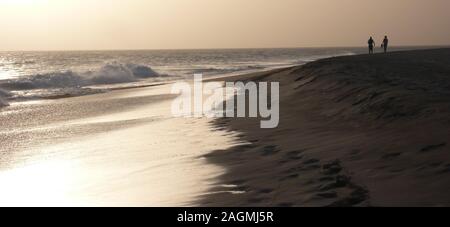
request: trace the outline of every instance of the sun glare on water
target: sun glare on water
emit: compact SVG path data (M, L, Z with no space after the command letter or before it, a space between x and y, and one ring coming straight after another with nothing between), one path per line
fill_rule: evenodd
M51 161L49 162L44 162L24 167L1 172L0 173L0 181L2 185L0 188L0 206L63 206L78 205L73 201L71 201L69 196L70 186L67 176L70 175L70 164L62 161Z

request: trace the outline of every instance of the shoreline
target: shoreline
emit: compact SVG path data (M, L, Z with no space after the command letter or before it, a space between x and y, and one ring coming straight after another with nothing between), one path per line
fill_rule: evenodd
M2 185L0 189L0 204L7 206L120 206L194 206L196 198L208 192L216 177L223 172L222 168L208 163L200 157L213 150L231 147L236 144L235 135L211 129L209 120L203 119L174 118L170 113L171 102L174 96L170 94L171 85L119 90L93 95L53 100L41 101L28 105L12 105L0 113L2 125L0 132L0 181ZM207 134L208 140L201 139Z
M280 81L280 127L272 130L259 129L258 119L236 119L230 118L218 119L213 123L218 129L238 133L247 144L213 152L205 157L209 162L227 169L213 191L219 192L198 199L201 206L373 206L450 206L450 197L446 191L450 186L450 156L447 152L450 144L450 117L449 93L450 81L447 77L450 73L450 49L393 52L386 54L348 56L323 59L301 66L271 72L228 78L227 81ZM241 193L229 193L230 189Z
M317 206L437 206L450 204L450 198L446 190L450 185L450 157L444 152L448 150L450 118L449 81L450 49L397 52L385 54L347 56L322 59L303 65L227 77L206 78L205 81L257 81L280 82L280 127L273 129L260 129L260 118L190 119L170 118L170 83L120 89L105 93L55 99L29 106L9 106L7 113L0 115L4 128L0 133L0 145L4 153L0 179L23 177L24 183L38 181L47 182L30 194L43 201L29 199L39 205L56 201L54 195L61 195L59 188L75 192L72 196L62 195L66 205L161 206L173 205L192 206L264 207ZM16 171L16 165L21 166L26 160L37 163L40 169L29 168L28 164ZM56 168L64 177L66 185L58 183L61 176L52 174ZM185 185L186 190L177 190L175 183ZM201 140L205 134L209 135L207 140ZM85 197L85 193L98 195ZM86 192L85 185L92 187ZM172 172L185 176L180 178Z

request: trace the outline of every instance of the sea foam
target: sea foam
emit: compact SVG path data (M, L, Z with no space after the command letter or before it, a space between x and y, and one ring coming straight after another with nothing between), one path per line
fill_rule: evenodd
M93 85L104 84L113 84L130 82L134 82L143 79L161 76L148 66L130 64L112 63L108 63L97 70L79 73L79 72L70 71L45 73L41 74L32 75L10 80L6 83L2 85L11 90L47 89L54 88L74 88Z

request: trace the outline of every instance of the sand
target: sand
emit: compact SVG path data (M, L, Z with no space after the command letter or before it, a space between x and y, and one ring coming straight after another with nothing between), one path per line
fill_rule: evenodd
M216 182L217 176L225 172L222 167L207 163L202 157L213 150L230 148L236 144L234 134L213 130L210 126L210 121L206 119L176 118L172 117L170 112L171 102L174 96L170 94L171 85L159 85L161 86L121 89L106 93L80 97L45 100L23 103L14 103L0 111L0 206L193 206L198 197L208 193ZM208 140L204 140L204 135L208 135Z
M241 139L248 144L229 149L216 151L206 156L208 161L226 168L228 172L220 177L221 181L214 190L218 192L232 188L240 193L216 193L201 199L199 203L205 206L418 206L450 206L450 128L450 49L440 49L330 58L317 61L303 66L231 78L227 81L277 81L281 83L280 91L281 119L280 126L275 129L259 129L259 119L218 119L215 123L217 128L241 133Z

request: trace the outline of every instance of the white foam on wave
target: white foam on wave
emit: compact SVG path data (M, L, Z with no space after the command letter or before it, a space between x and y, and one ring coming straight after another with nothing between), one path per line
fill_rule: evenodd
M112 84L132 82L138 81L140 79L156 77L161 76L148 66L130 64L110 63L103 66L98 70L79 73L80 72L74 72L69 70L64 72L56 72L33 75L10 80L4 85L11 90L45 89L56 88L74 88L102 84Z

